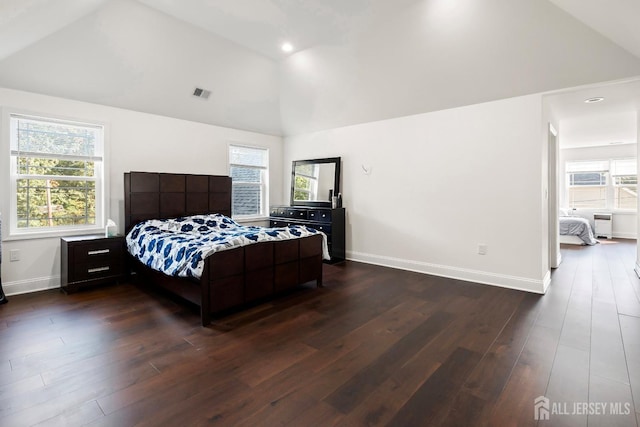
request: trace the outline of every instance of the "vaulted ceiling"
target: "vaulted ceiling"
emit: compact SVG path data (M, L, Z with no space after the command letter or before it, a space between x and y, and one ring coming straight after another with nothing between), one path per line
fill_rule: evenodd
M640 74L640 2L628 0L415 0L66 0L0 0L0 86L264 133L288 135L420 113L498 99L632 77ZM208 100L192 97L195 86L212 91ZM279 49L284 40L293 43L294 51L287 55Z

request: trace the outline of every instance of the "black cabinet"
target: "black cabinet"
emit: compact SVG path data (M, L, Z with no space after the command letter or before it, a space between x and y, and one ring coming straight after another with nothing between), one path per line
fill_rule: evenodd
M68 293L87 287L100 284L117 281L123 278L126 272L125 263L125 241L123 236L107 237L96 235L88 236L61 237L61 289Z
M306 207L298 206L272 206L270 212L270 227L285 227L291 225L304 225L318 230L324 232L327 236L328 245L332 263L345 260L345 208L339 208Z

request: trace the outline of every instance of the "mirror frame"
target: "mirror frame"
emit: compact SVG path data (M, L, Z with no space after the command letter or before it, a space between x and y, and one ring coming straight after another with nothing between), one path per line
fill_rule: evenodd
M335 165L334 181L333 190L333 194L337 196L340 192L340 177L341 157L334 157L330 158L313 159L303 160L295 160L292 162L291 185L290 206L301 206L324 207L331 207L331 200L325 201L298 201L294 200L295 186L295 172L296 166L310 164L324 164L331 163Z

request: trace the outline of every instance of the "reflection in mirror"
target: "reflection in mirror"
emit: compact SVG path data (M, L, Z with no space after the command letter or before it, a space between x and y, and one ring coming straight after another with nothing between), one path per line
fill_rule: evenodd
M291 202L292 205L324 206L330 206L331 202L331 196L339 192L340 158L332 158L309 160L302 160L294 161L292 169Z
M299 201L330 201L330 198L333 193L333 184L335 173L335 165L326 163L325 164L315 163L305 164L297 165L295 169L294 200Z

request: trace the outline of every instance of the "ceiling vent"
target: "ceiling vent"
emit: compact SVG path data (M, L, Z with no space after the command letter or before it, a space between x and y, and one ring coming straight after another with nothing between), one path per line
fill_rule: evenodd
M204 89L196 87L193 92L193 96L195 96L204 99L208 99L211 93L211 91Z

